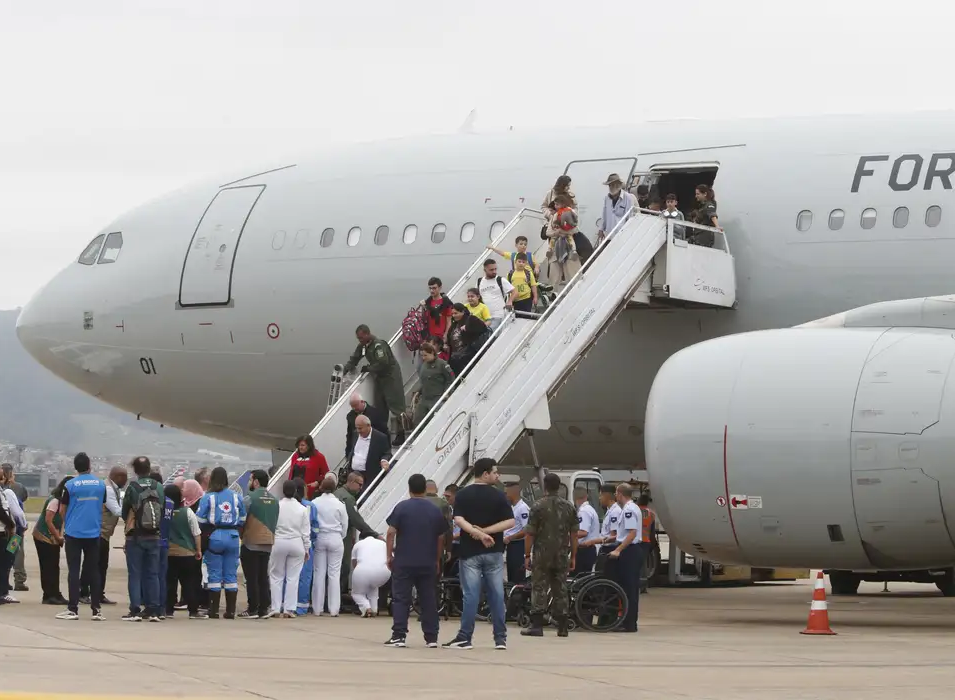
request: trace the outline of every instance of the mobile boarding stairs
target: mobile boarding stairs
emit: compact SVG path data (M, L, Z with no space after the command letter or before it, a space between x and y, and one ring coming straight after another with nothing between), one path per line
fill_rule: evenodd
M419 472L443 488L450 483L463 481L474 462L485 454L501 461L525 431L547 430L551 426L548 403L616 318L628 305L685 304L732 308L735 304L736 289L734 261L722 232L712 228L717 242L710 248L687 244L682 234L700 227L684 222L672 222L648 212L632 209L614 228L541 314L511 313L421 423L395 451L388 470L365 488L358 505L367 523L381 533L393 506L407 496L407 478ZM310 434L330 465L343 465L349 395L356 391L366 398L374 397L374 377L365 372L352 383L332 383L334 403ZM522 234L537 242L544 219L539 210L523 209L491 244L496 248ZM399 329L389 343L400 365L409 402L417 386L415 357L405 346ZM484 252L448 293L453 301L465 301L466 291L483 272ZM273 477L269 489L277 494L288 474L289 460ZM546 242L533 257L545 261Z

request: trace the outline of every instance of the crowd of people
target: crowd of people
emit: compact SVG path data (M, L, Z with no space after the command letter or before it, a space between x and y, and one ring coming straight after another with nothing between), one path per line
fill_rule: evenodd
M178 477L166 486L145 456L132 461L133 480L124 468L116 466L105 480L92 474L89 458L82 452L74 458L75 476L63 479L46 500L32 533L40 565L43 604L67 606L56 619L78 620L80 604L89 604L93 621L104 621L103 606L117 604L104 595L111 537L122 520L130 607L121 620L159 622L184 609L191 620L219 619L221 598L225 597L224 619L265 619L341 613L343 592L349 591L357 613L369 618L379 614L379 593L389 582L393 628L387 646L406 646L414 590L426 646L438 646L437 588L441 575L458 576L462 595L460 628L444 647L471 649L479 603L483 598L489 606L494 647L506 650L505 574L511 584L523 583L531 571L531 624L522 634L541 637L548 610L562 637L568 635L567 578L593 570L600 552L606 557L605 574L620 583L631 601L621 631L636 631L642 566L652 542L653 518L645 499L634 505L629 485L602 487L600 499L606 513L602 525L584 490L576 491L573 504L560 496L561 478L550 472L543 478L544 497L528 507L517 483L499 489L498 463L486 457L476 461L472 484L462 489L451 483L440 498L436 483L417 473L408 480L409 498L399 503L387 519L388 531L383 537L365 522L354 504L366 481L362 471L350 471L342 487L305 437L278 499L269 492L267 472L253 471L245 497L229 487L225 469L199 470L193 479ZM9 475L2 486L0 584L6 587L28 523ZM370 428L374 408L354 396L354 435ZM68 598L60 593L60 549L66 551ZM237 613L240 562L246 586L248 608ZM309 479L319 479L313 500L308 499Z

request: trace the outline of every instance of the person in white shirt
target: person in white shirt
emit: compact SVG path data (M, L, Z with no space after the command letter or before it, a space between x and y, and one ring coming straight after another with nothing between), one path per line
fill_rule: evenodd
M507 309L512 308L516 294L516 290L508 280L497 276L497 264L495 260L488 258L483 264L485 275L479 282L478 288L491 317L488 324L493 332L503 321Z
M600 522L594 507L589 503L587 491L578 487L574 492L574 501L577 507L578 521L578 548L575 569L570 573L574 576L579 574L591 572L596 562L597 554L597 545L600 541Z
M352 551L352 597L359 609L362 617L370 617L377 614L378 608L379 589L390 579L391 573L387 565L387 544L373 533L364 533Z
M603 484L600 490L600 504L605 510L605 515L601 526L599 544L601 545L599 553L607 554L613 549L618 527L618 523L620 515L620 507L616 502L616 495L615 486L608 484Z
M623 625L618 629L623 632L637 632L637 624L641 570L643 566L642 531L642 514L639 507L632 501L632 488L626 484L618 484L616 491L617 502L620 507L620 516L615 540L616 546L610 551L606 571L607 576L616 581L626 592L629 603Z
M511 507L515 524L504 532L505 558L508 581L513 584L524 583L526 579L526 571L524 567L525 551L524 545L525 529L529 517L530 509L521 498L521 488L519 482L513 482L506 485L505 494Z
M328 595L328 611L333 618L339 615L341 604L341 570L344 551L344 538L348 525L348 517L345 504L334 495L338 480L328 474L320 485L320 495L313 500L317 510L319 527L316 541L312 585L312 606L315 614L319 616L325 607L326 580Z
M303 565L307 560L311 534L309 516L309 510L294 498L296 487L295 482L288 480L283 483L283 497L279 502L279 513L275 533L275 539L270 557L269 571L270 581L272 613L280 617L289 618L296 617L299 580Z
M618 174L614 173L609 175L604 185L608 186L609 191L604 203L601 225L598 235L598 243L608 234L612 232L617 225L631 208L637 205L636 197L632 194L623 190L624 183Z

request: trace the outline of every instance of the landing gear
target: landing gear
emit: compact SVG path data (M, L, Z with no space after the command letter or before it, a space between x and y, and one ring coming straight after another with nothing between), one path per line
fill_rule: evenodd
M951 597L955 596L955 571L948 570L944 576L936 579L935 584L944 597Z
M832 595L853 595L857 594L861 581L860 577L848 571L830 571L829 576Z

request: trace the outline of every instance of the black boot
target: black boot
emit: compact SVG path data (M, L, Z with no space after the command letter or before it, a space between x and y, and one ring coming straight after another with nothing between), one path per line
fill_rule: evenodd
M557 637L569 637L569 623L567 615L556 618L557 628Z
M235 619L238 590L225 590L226 607L226 611L224 615L224 619Z
M221 593L220 591L210 591L209 596L209 619L217 619L220 617L219 613Z
M520 634L523 636L540 637L544 636L543 625L543 614L539 613L531 613L531 622L529 627L521 630Z

